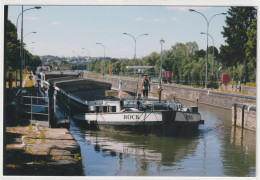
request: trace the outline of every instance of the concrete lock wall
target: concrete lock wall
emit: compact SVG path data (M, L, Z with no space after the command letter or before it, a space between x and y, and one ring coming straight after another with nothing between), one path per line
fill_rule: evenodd
M234 103L238 103L248 105L256 105L256 97L252 96L242 95L230 93L208 90L193 88L176 86L172 85L163 85L162 97L165 98L172 98L176 97L177 98L201 103L220 107L224 108L231 109ZM91 75L84 75L84 78L90 79L103 82L111 83L113 87L119 88L119 78L113 78L101 76ZM135 92L137 88L137 80L123 79L122 78L123 89L126 90L130 91ZM151 84L151 91L149 92L149 96L154 97L158 97L157 90L158 88L158 84L152 83ZM141 84L141 80L139 83L139 90L141 85Z
M226 90L232 92L240 92L245 93L249 95L256 95L256 87L243 86L237 85L226 84L220 83L219 85L219 89L224 90Z
M256 106L249 106L241 104L236 104L235 102L232 107L232 124L235 126L237 126L248 129L256 131Z

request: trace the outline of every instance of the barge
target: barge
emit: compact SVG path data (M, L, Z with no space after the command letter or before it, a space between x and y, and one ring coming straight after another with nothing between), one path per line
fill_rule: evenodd
M146 134L165 136L192 135L198 132L198 125L204 123L199 112L197 107L184 107L181 103L174 101L164 101L150 100L145 103L140 100L128 99L124 100L108 100L88 101L88 113L83 113L75 114L72 118L76 121L84 121L87 128L101 130L119 132Z

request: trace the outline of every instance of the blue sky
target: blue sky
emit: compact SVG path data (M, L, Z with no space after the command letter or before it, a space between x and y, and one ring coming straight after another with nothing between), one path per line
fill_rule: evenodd
M24 42L28 44L27 49L34 54L39 55L78 56L89 56L98 57L104 55L104 50L102 46L95 44L99 42L105 46L106 56L118 58L134 58L134 41L132 37L122 34L125 32L137 36L146 33L150 35L138 38L137 43L137 57L139 58L148 55L154 51L159 52L161 47L159 42L162 37L165 41L163 49L170 49L172 45L179 42L184 43L191 41L195 41L199 44L199 49L206 49L206 35L201 35L200 32L206 32L206 22L202 15L197 13L188 11L190 7L204 14L208 19L217 13L227 12L229 7L198 7L176 6L43 6L38 10L29 10L24 13L24 35L31 32L36 31L36 34L31 34L25 37ZM213 18L210 23L209 34L214 37L216 47L219 48L221 44L225 43L221 33L225 24L225 15L220 15ZM18 16L21 12L21 6L9 6L8 17L15 25ZM209 37L209 46L212 46L212 41ZM33 6L24 6L24 9L30 8ZM19 20L18 30L21 26ZM18 34L20 36L20 30Z

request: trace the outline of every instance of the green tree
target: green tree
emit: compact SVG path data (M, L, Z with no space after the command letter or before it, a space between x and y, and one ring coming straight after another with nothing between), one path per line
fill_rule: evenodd
M61 60L61 65L69 65L70 63L66 60Z
M194 41L192 42L188 42L184 45L186 45L186 53L191 56L193 56L195 53L199 48L198 49L198 44Z
M247 31L253 21L255 20L256 16L256 9L253 7L231 7L228 11L228 16L226 16L226 26L222 28L224 29L222 33L224 38L226 38L225 41L227 45L221 45L220 50L220 57L222 62L227 66L235 66L240 63L245 63L245 43L247 43L248 42Z
M19 41L18 44L18 48L16 44L17 40L16 34L17 32L15 25L9 20L7 22L7 55L6 64L7 68L9 67L13 69L15 69L16 63L16 49L17 51L17 56L19 59L20 51Z
M200 50L195 51L195 55L199 56L197 57L200 58L204 58L206 55L206 51L202 49Z
M249 78L251 81L255 81L256 79L256 48L257 30L257 19L255 19L252 23L250 27L247 31L247 35L248 39L247 43L245 45L246 56L247 62L248 70L250 73Z
M214 49L214 58L218 58L219 52L218 54L218 49L216 47L210 46L208 48L208 52L209 54L213 54L213 47Z
M47 60L48 64L49 64L53 66L57 66L58 64L55 59L49 59Z
M33 70L37 70L35 69L42 64L42 62L39 56L32 56L30 62L29 60L29 65Z
M6 64L7 68L15 69L16 63L16 44L10 43L12 42L7 42L7 55Z

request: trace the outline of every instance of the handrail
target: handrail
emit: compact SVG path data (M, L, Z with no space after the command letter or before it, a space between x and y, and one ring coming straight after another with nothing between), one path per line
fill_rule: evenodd
M22 96L25 98L32 98L39 99L37 98L44 99L48 99L48 97L44 97L30 96Z

